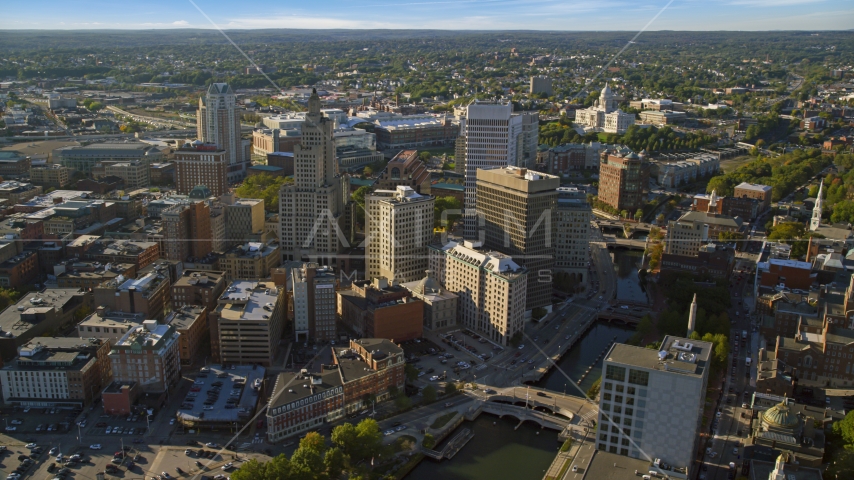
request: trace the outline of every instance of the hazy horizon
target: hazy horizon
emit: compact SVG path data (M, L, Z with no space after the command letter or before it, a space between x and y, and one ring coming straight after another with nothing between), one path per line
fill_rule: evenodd
M337 29L362 30L529 31L581 32L586 31L638 31L645 28L650 31L730 31L849 30L854 27L854 4L840 0L667 0L639 4L622 0L585 1L531 0L461 0L413 1L398 3L381 0L360 4L347 0L320 0L307 9L301 4L293 8L270 2L251 0L238 3L219 0L190 0L175 2L152 0L146 3L119 5L101 0L71 3L49 0L32 3L12 3L5 6L0 30L84 30L211 29L217 27L229 30L285 29L320 30Z

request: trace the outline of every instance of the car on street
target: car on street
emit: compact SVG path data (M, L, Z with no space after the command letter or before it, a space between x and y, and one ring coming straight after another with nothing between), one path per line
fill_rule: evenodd
M520 345L519 345L518 349L521 350L525 348L525 346L526 345L522 344Z
M233 467L233 463L231 462L229 462L221 466L222 471L223 470L226 471L232 468Z
M390 429L383 432L385 436L388 436L393 434L394 432L395 434L395 430L391 429Z
M91 444L89 448L93 450L98 450L102 449L102 448L101 444Z
M218 444L211 442L209 442L205 444L206 447L211 448L219 448Z
M25 449L26 448L31 450L37 447L37 444L35 443L29 443L25 445Z
M401 425L397 427L396 426L395 431L402 431L407 429L408 427L405 425Z

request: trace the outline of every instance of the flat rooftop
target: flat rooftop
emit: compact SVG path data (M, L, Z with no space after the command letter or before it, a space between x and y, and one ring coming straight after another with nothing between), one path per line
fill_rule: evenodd
M203 368L196 377L195 385L199 387L199 392L189 392L178 411L177 416L180 420L195 422L236 422L242 418L247 418L252 415L260 399L253 386L257 380L263 381L266 370L260 366L251 366L231 365L226 368L219 365L212 365ZM219 394L216 401L206 411L204 403L208 397L207 392L211 391L215 382L221 382ZM230 399L237 399L235 408L225 408ZM195 397L189 395L193 393L197 393ZM204 418L200 417L204 412Z
M571 480L639 480L641 477L635 474L635 470L645 475L653 468L649 461L611 453L603 451L596 450L585 472L568 472L564 478Z
M232 282L226 290L220 297L217 309L220 313L222 319L231 320L261 321L270 319L270 315L278 300L278 287L272 282L259 282L248 280L237 280Z
M80 292L80 288L49 288L39 292L31 292L25 295L16 303L11 305L0 313L0 328L4 337L13 338L26 334L38 321L24 319L30 314L43 313L54 309L62 311L65 305L76 295Z
M274 408L294 402L310 396L342 385L341 375L337 368L327 370L324 365L324 371L318 375L317 373L285 372L281 373L277 376L273 395L272 393L269 408Z
M662 342L660 350L649 349L625 344L614 344L609 351L605 358L606 362L643 368L699 377L703 375L709 365L713 344L708 342L687 339L680 337L666 336Z

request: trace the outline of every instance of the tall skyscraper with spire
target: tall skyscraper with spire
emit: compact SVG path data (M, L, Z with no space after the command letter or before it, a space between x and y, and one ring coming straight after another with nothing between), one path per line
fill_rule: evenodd
M333 136L334 121L322 114L320 100L314 89L308 102L308 111L302 129L300 143L294 147L294 183L282 187L279 194L280 240L284 260L311 261L323 265L334 265L336 256L344 249L346 238L341 226L345 204L343 179L338 173Z
M822 200L823 192L823 179L820 184L820 187L814 207L810 224L810 231L817 231L821 224L821 220L823 199Z
M226 83L212 83L205 96L200 97L197 113L197 136L202 142L214 144L225 151L225 157L228 166L226 174L228 182L238 181L246 176L246 170L250 161L248 153L248 140L245 144L241 137L241 126L239 113L236 107L236 97L230 86Z
M690 338L692 333L696 330L697 303L697 296L695 292L693 299L690 309L686 338Z

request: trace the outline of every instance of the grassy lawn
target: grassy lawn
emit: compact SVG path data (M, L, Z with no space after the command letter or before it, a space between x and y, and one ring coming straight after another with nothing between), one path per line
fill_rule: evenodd
M450 412L436 419L433 423L430 428L437 429L441 428L449 422L453 418L458 414L455 412Z
M419 154L423 152L428 152L434 156L440 157L444 154L446 154L450 157L453 157L455 153L455 149L454 145L446 147L441 147L419 148L418 150Z
M562 479L569 468L574 459L566 459L558 475L556 476L548 476L547 475L546 480L551 480Z
M731 172L740 167L756 159L748 155L740 156L723 160L720 163L721 170L727 173Z

